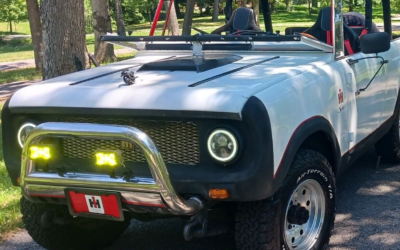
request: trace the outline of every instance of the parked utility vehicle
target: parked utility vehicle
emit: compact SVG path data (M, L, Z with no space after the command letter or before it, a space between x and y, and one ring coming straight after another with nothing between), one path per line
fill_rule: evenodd
M267 31L262 31L256 24L252 10L245 8L236 9L226 24L209 35L204 32L191 36L162 36L136 37L104 36L103 41L133 44L140 52L132 59L48 80L20 90L7 101L2 110L3 147L6 166L13 183L22 188L21 208L26 229L35 241L49 249L98 249L116 240L129 224L131 218L145 221L161 218L179 217L186 221L183 236L187 239L235 231L237 249L326 249L334 224L336 205L336 178L373 144L383 160L399 161L399 112L400 40L392 38L389 0L383 0L386 33L373 30L371 0L366 0L366 18L362 26L353 27L344 22L341 1L333 1L333 7L322 8L316 23L309 28L289 27L284 34L272 33L268 2L263 0Z

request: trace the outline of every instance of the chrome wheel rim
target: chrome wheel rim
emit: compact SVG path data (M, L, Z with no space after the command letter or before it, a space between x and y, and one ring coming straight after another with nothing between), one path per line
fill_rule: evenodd
M316 180L308 179L301 183L292 194L288 203L286 210L284 226L285 224L285 236L286 242L290 249L301 250L309 250L314 246L319 237L323 224L325 216L325 195L321 186ZM303 211L307 210L309 214L308 220L300 222L305 224L294 223L292 218L288 217L290 214L289 210L297 207Z

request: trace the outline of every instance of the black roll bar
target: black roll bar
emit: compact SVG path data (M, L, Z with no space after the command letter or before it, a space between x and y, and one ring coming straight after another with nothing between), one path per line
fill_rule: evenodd
M365 5L365 29L369 32L367 33L371 33L372 29L372 0L366 0Z
M392 30L391 15L390 0L382 0L383 13L384 25L384 31L389 34L390 38L392 39Z
M232 13L232 1L234 0L227 0L226 3L224 10L225 14L225 23L227 23L231 17Z
M272 21L270 7L268 0L261 0L260 2L262 9L264 19L265 29L266 32L273 32Z

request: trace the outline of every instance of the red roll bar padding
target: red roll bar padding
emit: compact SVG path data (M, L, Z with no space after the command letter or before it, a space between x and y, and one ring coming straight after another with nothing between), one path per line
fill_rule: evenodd
M149 36L153 36L157 25L157 23L159 19L160 13L163 5L163 1L165 0L159 0L159 3L157 8L156 13L154 17L153 23L151 27L151 30Z
M171 6L172 8L173 2L175 0L170 0L170 3L168 11L165 22L162 34L162 36L164 36L168 23L171 11Z

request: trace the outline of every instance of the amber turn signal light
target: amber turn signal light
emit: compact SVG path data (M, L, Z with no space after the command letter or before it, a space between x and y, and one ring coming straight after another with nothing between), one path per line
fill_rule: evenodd
M209 192L209 197L213 199L227 199L229 196L228 190L224 189L210 189Z

